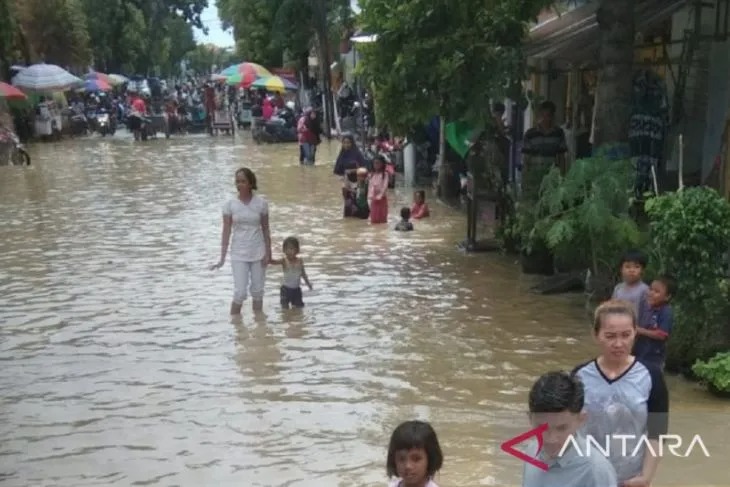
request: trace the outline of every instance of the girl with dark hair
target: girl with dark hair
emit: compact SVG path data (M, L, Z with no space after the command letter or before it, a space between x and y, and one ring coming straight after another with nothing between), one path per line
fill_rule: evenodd
M443 462L443 456L436 433L429 423L419 421L408 421L399 425L392 433L388 450L386 467L388 477L392 479L389 487L439 487L433 480L436 473L441 469Z
M382 156L378 155L373 159L373 172L370 177L368 188L368 200L370 211L370 220L372 224L376 224L387 223L388 215L388 206L387 193L389 182L389 177L386 171L386 161Z

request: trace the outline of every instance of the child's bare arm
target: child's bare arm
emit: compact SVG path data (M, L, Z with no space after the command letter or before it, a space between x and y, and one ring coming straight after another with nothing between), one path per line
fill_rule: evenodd
M300 259L302 272L302 278L310 290L314 289L307 275L304 264L303 260Z
M283 265L283 259L273 259L273 257L270 261L270 264L273 265Z

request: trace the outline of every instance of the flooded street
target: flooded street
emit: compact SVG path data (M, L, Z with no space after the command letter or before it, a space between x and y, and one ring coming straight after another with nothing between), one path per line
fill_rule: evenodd
M528 293L533 278L520 276L513 258L491 254L463 255L454 246L465 235L465 217L430 200L434 217L407 234L392 231L399 208L411 200L411 191L397 188L391 200L391 224L380 227L342 219L339 183L331 174L337 143L320 148L318 167L299 167L296 145L256 146L247 138L193 136L135 144L125 132L109 139L91 139L31 146L32 167L0 167L0 482L8 487L135 485L186 486L383 486L389 434L400 421L416 418L432 421L445 453L444 469L437 479L441 486L520 485L521 462L500 451L499 443L527 429L526 392L538 375L553 368L569 369L595 355L581 296L540 297ZM275 257L285 236L298 235L315 292L304 294L305 311L284 315L278 307L279 268L268 271L265 318L255 321L246 302L243 325L231 324L228 312L233 286L229 263L217 272L207 270L219 257L221 206L234 192L234 170L245 165L256 171L261 195L269 200ZM712 456L665 460L655 485L730 485L727 469L730 405L710 397L698 386L670 377L672 428L688 435L701 434Z

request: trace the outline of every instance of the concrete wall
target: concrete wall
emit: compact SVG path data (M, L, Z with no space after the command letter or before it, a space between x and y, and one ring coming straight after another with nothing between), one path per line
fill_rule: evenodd
M685 173L701 173L703 178L710 173L724 127L724 121L730 101L728 90L730 62L728 51L729 44L725 42L702 41L695 55L689 74L684 97L685 103L686 119L680 130L684 136L684 157L683 164ZM685 30L694 28L694 7L687 7L674 15L672 19L672 41L681 41L684 37ZM716 12L712 9L705 8L702 14L702 35L714 34ZM675 75L678 71L683 47L681 42L670 46L669 50L670 56L674 63L673 68ZM672 171L678 169L679 153L675 140L674 150L668 155L667 168ZM666 81L671 103L675 89L670 75Z
M715 160L720 152L726 121L730 112L730 41L716 42L711 44L709 56L708 92L710 99L706 113L705 128L702 144L702 175L703 181L711 171Z

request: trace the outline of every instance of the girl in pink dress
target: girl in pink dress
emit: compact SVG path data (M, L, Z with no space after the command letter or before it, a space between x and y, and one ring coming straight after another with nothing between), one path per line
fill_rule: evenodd
M391 481L388 487L439 487L433 480L436 473L441 469L443 462L443 455L435 431L428 423L420 421L407 421L398 426L392 434L388 450L387 465L387 473Z
M386 171L386 163L383 157L379 155L373 159L373 173L371 174L368 189L368 199L370 210L370 219L372 224L376 224L387 223L388 215L388 208L387 193L389 181L389 177Z

